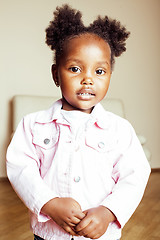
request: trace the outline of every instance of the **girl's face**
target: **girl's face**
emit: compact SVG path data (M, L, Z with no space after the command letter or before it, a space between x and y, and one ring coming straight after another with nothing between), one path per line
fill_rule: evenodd
M107 92L109 86L111 74L111 53L109 45L102 39L95 35L91 34L84 34L69 40L68 40L64 47L64 51L63 55L60 59L58 65L52 65L52 71L53 77L55 82L59 84L61 89L63 100L63 109L68 111L73 110L79 110L86 113L91 113L93 107L99 102L103 99Z

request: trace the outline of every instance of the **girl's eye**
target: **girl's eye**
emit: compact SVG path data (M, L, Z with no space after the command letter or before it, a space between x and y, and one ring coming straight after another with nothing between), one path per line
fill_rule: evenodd
M96 70L96 74L98 75L102 75L105 74L105 71L101 69L97 69L99 70Z
M72 67L68 69L75 73L79 73L80 71L81 70L77 67Z

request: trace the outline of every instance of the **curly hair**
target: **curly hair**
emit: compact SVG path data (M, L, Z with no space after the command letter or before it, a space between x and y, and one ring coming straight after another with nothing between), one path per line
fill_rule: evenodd
M103 19L100 15L93 23L91 23L88 27L84 26L82 19L82 15L80 11L77 10L70 7L70 6L66 4L61 7L57 7L55 12L53 13L54 17L53 21L51 21L46 31L46 43L51 49L51 50L55 51L55 61L57 62L59 58L63 52L63 48L65 41L74 37L87 33L95 34L106 41L109 45L111 50L111 66L113 67L115 61L115 57L120 56L126 49L126 45L125 40L129 37L130 33L126 29L125 27L121 25L119 21L113 20L106 16Z

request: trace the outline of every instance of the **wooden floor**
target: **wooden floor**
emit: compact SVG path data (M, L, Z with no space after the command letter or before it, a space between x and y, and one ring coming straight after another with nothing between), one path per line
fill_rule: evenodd
M121 240L160 240L160 172L156 172L151 174L147 188L144 196L142 201L134 214L126 225L123 230L123 235ZM8 181L0 181L0 240L34 240L29 228L28 213L26 208L16 195L12 189Z

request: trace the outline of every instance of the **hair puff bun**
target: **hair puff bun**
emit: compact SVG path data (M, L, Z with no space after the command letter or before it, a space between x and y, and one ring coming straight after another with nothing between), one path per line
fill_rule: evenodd
M114 61L114 57L120 56L126 49L126 40L130 34L125 27L120 24L120 22L114 19L113 20L106 16L103 18L99 16L96 20L87 27L83 24L82 20L82 16L81 12L77 10L70 7L70 6L66 4L61 7L57 7L55 12L53 13L54 17L46 30L46 43L51 49L55 51L55 58L56 62L63 52L64 43L68 38L86 33L95 34L104 39L109 45L111 49L111 64L113 65Z

